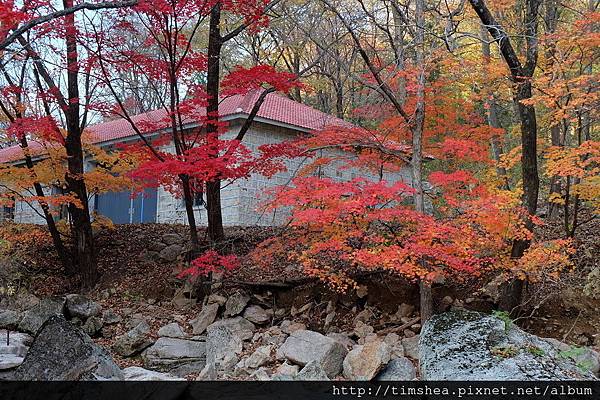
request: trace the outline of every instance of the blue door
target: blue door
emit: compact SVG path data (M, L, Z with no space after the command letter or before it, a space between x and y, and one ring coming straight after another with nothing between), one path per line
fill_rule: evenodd
M95 206L97 213L106 217L116 224L139 223L152 223L156 221L157 201L157 188L145 189L144 193L138 193L133 197L130 191L104 193L97 196Z
M142 193L138 193L132 202L132 207L131 211L132 215L131 219L133 223L152 223L156 222L157 202L157 188L148 188Z

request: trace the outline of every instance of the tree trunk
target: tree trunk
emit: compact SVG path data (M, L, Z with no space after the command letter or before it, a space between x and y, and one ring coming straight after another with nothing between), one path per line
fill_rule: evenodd
M513 96L517 114L520 121L522 150L521 165L523 188L522 204L531 216L537 212L537 206L539 187L539 179L537 167L537 125L535 109L533 105L524 105L521 101L531 98L532 90L530 78L532 77L537 65L538 47L537 35L539 7L542 0L524 0L525 11L523 23L526 46L526 59L523 65L519 59L512 45L510 37L501 25L495 19L483 0L469 0L472 7L489 33L497 42L501 53L509 69L514 83ZM521 304L523 283L516 280L502 287L503 297L502 302L506 304L510 303ZM512 258L521 258L529 245L529 241L515 240L513 243ZM530 218L526 216L525 223L527 229L532 230L533 226ZM515 307L504 307L500 306L505 310L510 311L515 310Z
M493 128L500 129L502 128L499 120L498 111L498 106L495 97L492 95L490 99L486 101L488 110L487 113L487 117L488 125ZM493 159L497 164L500 162L503 151L502 145L500 139L496 134L490 140L490 145ZM489 35L484 26L481 27L480 35L482 39L482 54L485 62L489 63L491 56L491 51L488 39ZM498 165L496 169L498 176L503 180L502 187L505 191L510 189L509 181L506 169Z
M93 235L89 211L88 196L85 183L83 179L84 167L84 159L81 135L79 108L78 58L75 19L74 14L65 17L66 32L65 37L67 57L67 91L68 107L64 110L67 129L67 136L65 140L65 146L67 154L67 173L65 177L68 192L74 195L80 204L69 204L68 209L72 219L74 247L76 260L78 264L81 283L84 288L91 288L96 283L98 276L95 253ZM73 0L63 0L64 8L73 6Z
M414 201L416 210L421 213L426 213L425 209L422 174L422 144L424 126L425 112L425 71L424 48L424 29L425 25L424 16L424 0L417 0L415 6L415 20L416 24L415 31L415 64L419 69L417 80L416 99L416 103L413 120L411 125L412 137L412 156L411 160L413 188L415 189ZM433 303L431 283L423 280L420 283L420 314L422 323L428 320L433 314Z
M183 190L183 196L188 222L190 237L190 241L193 253L199 249L199 240L196 223L194 211L194 196L191 189L189 177L186 175L180 175L180 179L182 184Z
M557 0L546 0L545 5L545 18L546 32L550 34L555 33L559 16L559 5ZM557 204L549 200L553 195L561 193L561 184L560 177L556 176L551 176L550 183L549 196L547 218L555 218L558 210ZM553 146L560 146L565 145L561 139L561 126L557 123L550 127L551 137L551 142ZM552 69L554 63L555 49L554 43L551 40L548 44L546 52L547 69L551 75Z
M210 118L207 124L207 136L213 136L218 137L219 133L218 131L219 113L218 109L219 101L220 59L223 42L220 31L221 9L220 3L216 3L211 12L209 26L208 61L206 90L208 97L207 114ZM211 242L218 242L225 238L222 217L220 185L220 179L206 183L208 226L208 236Z

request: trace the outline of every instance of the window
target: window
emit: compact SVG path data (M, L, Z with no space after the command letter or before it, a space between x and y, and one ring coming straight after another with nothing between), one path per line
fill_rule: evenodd
M2 211L2 220L5 221L14 221L15 217L15 210L14 203L11 205L7 205L3 206Z
M204 192L194 192L193 195L193 207L201 207L205 205L206 204L203 196ZM179 208L184 209L185 209L185 200L182 196L179 202Z

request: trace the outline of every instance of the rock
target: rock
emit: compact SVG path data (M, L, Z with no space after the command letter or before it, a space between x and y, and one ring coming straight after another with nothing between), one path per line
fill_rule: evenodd
M125 323L125 328L129 330L133 329L141 323L148 323L148 321L144 315L140 313L135 313L130 316L129 320Z
M408 358L404 357L398 357L398 358L391 360L387 365L376 377L376 381L408 381L416 379L416 370L414 365Z
M359 320L356 324L354 330L354 334L359 338L363 338L369 335L374 333L374 329L372 326L368 325L363 322Z
M22 364L24 360L24 357L12 354L0 354L0 371L3 372L14 369Z
M278 367L277 367L276 371L277 375L284 376L295 377L298 373L300 368L296 365L292 365L285 362Z
M98 316L101 314L102 310L101 306L97 303L93 301L82 295L76 294L71 294L66 296L65 307L65 315L69 318L73 318L75 317L85 321L88 318L94 316Z
M162 327L158 330L158 337L184 338L187 336L180 325L179 324L174 322L166 325Z
M331 312L327 314L324 322L324 326L329 326L334 320L336 316L336 314L335 312Z
M284 333L289 334L287 335L291 334L296 331L301 330L306 330L306 325L302 323L298 322L293 322L288 320L284 320L280 325L280 327Z
M503 275L499 275L485 285L483 287L480 291L483 298L490 299L492 303L496 304L499 302L501 295L501 287L506 283L506 279Z
M335 377L341 371L344 358L348 352L346 348L340 343L331 338L324 336L317 332L306 330L299 330L292 333L278 351L281 356L298 365L304 366L313 361L318 362L329 377Z
M571 359L576 363L578 367L589 370L596 376L598 376L600 371L600 354L592 349L585 347L577 347L569 345L552 338L543 338L561 352L558 354L562 357L567 357Z
M356 293L357 297L362 299L368 295L368 287L364 285L360 285L356 290Z
M261 307L257 305L251 305L245 309L243 313L243 317L249 321L256 324L261 325L268 323L270 321L273 314L271 310L266 311Z
M163 261L168 262L173 262L177 260L182 254L184 252L184 248L181 246L177 244L173 244L164 248L159 252L159 256Z
M441 303L440 308L445 311L445 310L449 309L452 304L453 304L454 300L451 296L445 296L441 301Z
M129 331L125 334L118 337L113 346L113 350L118 354L125 357L129 357L141 352L153 343L149 336L150 327L146 321L142 321L134 328Z
M5 371L13 369L22 363L28 350L28 347L32 340L31 336L23 333L14 332L10 332L8 344L7 345L6 334L2 334L0 337L0 371Z
M390 361L391 349L389 345L382 341L374 341L368 343L363 346L356 346L353 350L348 353L343 362L343 373L346 378L350 380L372 380L382 368L386 364Z
M12 332L12 330L9 334L9 346L17 346L28 347L32 344L33 340L32 336L26 333L20 332ZM7 339L6 332L2 332L0 335L0 345L6 345Z
M574 361L560 355L561 351L549 342L521 330L513 324L507 324L502 320L494 316L463 310L454 311L436 315L427 321L422 328L419 346L421 379L428 380L516 380L520 381L594 379L592 372L581 370Z
M355 344L355 342L350 338L349 338L347 334L341 333L328 333L327 336L340 343L347 349L349 350L353 348Z
M325 312L328 314L334 312L335 312L336 308L335 302L331 300L329 301L328 301Z
M218 311L219 307L219 303L213 303L209 304L205 304L200 312L196 318L190 321L190 325L192 326L193 332L196 335L201 334L205 331L207 327L215 321Z
M373 342L378 341L382 340L381 339L376 333L372 333L363 338L359 339L359 340L358 344L362 345Z
M108 353L92 341L89 336L68 322L61 316L51 316L42 326L36 336L23 362L15 372L15 379L20 380L63 380L67 381L90 380L123 380L123 374Z
M19 331L35 334L44 323L52 316L62 315L63 303L61 302L49 299L44 299L28 310L23 315L23 317L18 326Z
M164 234L161 239L161 242L168 246L170 245L177 244L181 244L185 242L185 240L181 235L177 234L167 233L169 234Z
M250 380L263 381L269 381L272 379L271 378L268 373L266 368L262 367L261 367L250 375L249 378Z
M261 346L256 349L248 358L244 360L244 368L250 368L255 369L260 367L264 365L270 361L271 357L271 353L273 346L268 345L266 346Z
M416 308L412 305L411 305L404 303L400 304L396 313L396 314L399 318L403 317L407 317L411 316L415 309Z
M260 337L258 339L262 341L263 344L270 344L274 345L279 346L284 343L288 335L284 334L280 328L275 326L270 328L264 332L259 334L257 333Z
M227 300L225 307L225 311L224 316L235 316L241 313L249 302L250 298L249 296L242 292L237 292L230 296Z
M90 316L86 321L81 327L84 332L90 336L93 337L97 335L101 332L103 325L103 321L101 318L94 316Z
M38 297L30 293L23 293L19 292L16 297L13 301L14 309L22 312L30 309L39 304L42 301Z
M419 341L420 335L416 335L409 338L405 338L400 341L404 350L404 354L409 357L415 360L420 360L419 345Z
M329 377L319 362L314 360L305 365L300 372L296 375L295 380L302 381L328 381Z
M233 368L238 362L238 355L243 351L243 341L253 337L254 324L241 317L236 318L221 320L214 323L207 328L206 353L206 363L217 372L227 371Z
M184 376L190 373L198 372L202 370L206 363L206 343L203 341L189 340L174 338L160 337L153 345L142 352L142 359L146 368L151 369L155 369L162 372L167 372L179 376Z
M412 338L416 336L416 333L413 331L409 329L404 329L403 333L404 337L408 338Z
M12 310L2 310L0 313L0 329L16 329L21 321L22 319L22 313Z
M219 306L223 306L226 304L227 298L223 296L216 294L212 294L208 297L207 302L209 304L217 303Z
M124 380L127 381L185 381L185 379L168 374L150 370L135 366L123 369Z
M391 346L392 346L399 342L400 340L400 338L398 334L391 332L393 333L389 333L384 337L383 341Z
M365 324L373 318L373 313L370 309L365 309L357 314L354 319L353 322L354 320L355 326L359 322L365 323Z
M104 325L109 325L116 324L122 322L122 317L110 309L106 309L108 310L104 310L102 314L102 318Z
M238 337L242 340L247 340L252 338L255 328L254 324L253 324L244 318L238 316L238 317L220 320L210 325L207 329L207 335L210 330L214 331L218 329L224 328L228 330L233 334Z

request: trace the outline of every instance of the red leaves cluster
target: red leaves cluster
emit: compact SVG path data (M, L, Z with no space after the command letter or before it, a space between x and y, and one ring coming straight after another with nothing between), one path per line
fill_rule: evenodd
M296 155L297 149L290 143L284 143L260 146L255 152L239 141L233 140L222 140L213 135L200 138L198 143L180 155L175 154L167 149L158 152L163 160L159 160L143 146L130 147L126 150L129 154L137 152L138 158L143 160L139 165L130 175L132 179L143 182L148 186L162 186L167 190L176 195L181 195L181 175L187 175L195 184L200 191L203 184L217 179L231 182L240 179L247 178L252 174L258 174L268 177L285 170L285 159Z
M303 88L304 86L297 78L295 74L284 72L279 72L273 67L269 65L260 65L249 68L246 68L242 66L238 66L222 80L222 92L223 96L229 96L239 94L245 94L255 89L268 88L274 88L277 92L288 93L293 88Z
M9 138L13 138L20 140L24 137L36 140L43 144L51 144L55 143L64 144L64 139L55 121L52 117L38 117L32 116L19 118L9 124L7 131Z
M214 250L209 250L191 262L190 267L186 269L179 274L179 277L186 277L207 276L211 273L218 273L222 272L226 273L232 271L240 266L240 262L237 256L233 255L220 255Z

